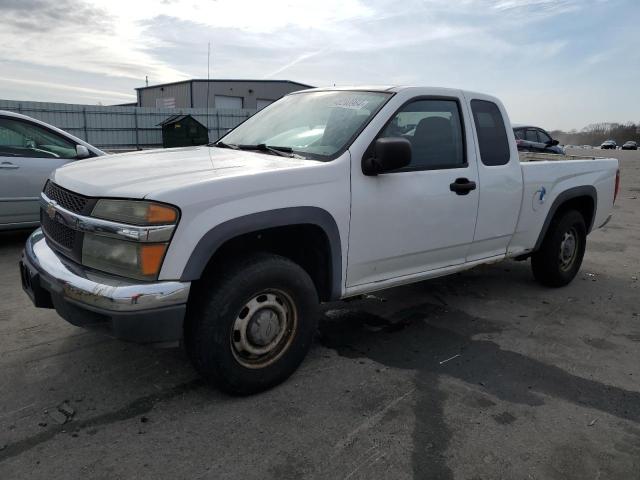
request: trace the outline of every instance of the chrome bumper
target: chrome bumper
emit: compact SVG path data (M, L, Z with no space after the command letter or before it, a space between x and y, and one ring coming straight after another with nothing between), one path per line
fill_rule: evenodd
M40 228L28 238L23 255L22 264L30 272L23 272L31 276L38 274L40 286L49 292L60 296L65 300L96 310L115 312L137 312L187 304L191 282L161 281L149 283L136 282L87 270L60 257L49 247Z

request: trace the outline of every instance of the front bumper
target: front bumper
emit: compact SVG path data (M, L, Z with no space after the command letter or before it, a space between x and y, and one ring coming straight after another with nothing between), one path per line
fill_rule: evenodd
M191 282L168 281L148 282L137 282L93 271L59 257L48 245L42 232L39 228L28 239L20 261L20 268L23 288L38 308L55 308L58 314L73 325L102 330L117 338L143 343L174 342L182 338L184 318Z

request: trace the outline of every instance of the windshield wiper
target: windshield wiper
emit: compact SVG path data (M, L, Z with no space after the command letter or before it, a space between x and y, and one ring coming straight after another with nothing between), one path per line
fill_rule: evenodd
M244 150L253 150L273 153L277 155L292 158L296 157L291 147L277 146L271 146L261 143L262 144L248 145L238 145L237 148Z
M221 148L228 148L236 150L240 149L238 148L240 147L234 144L228 144L221 141L216 141L218 142L213 142L207 145L209 146L213 146Z
M208 144L208 146L214 146L220 148L227 148L237 150L252 150L271 153L290 158L305 158L294 153L292 147L280 146L272 146L262 143L253 145L247 144L230 144L220 141L219 141Z

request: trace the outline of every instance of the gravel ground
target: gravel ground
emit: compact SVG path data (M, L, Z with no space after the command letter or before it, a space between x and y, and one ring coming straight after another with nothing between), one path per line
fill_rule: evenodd
M590 236L582 270L572 284L562 289L546 289L533 282L528 262L503 262L439 280L388 290L368 299L327 305L316 344L300 370L282 386L254 397L231 398L201 383L181 352L123 343L69 325L50 310L34 309L19 287L17 263L26 233L0 234L0 396L0 479L105 478L367 479L371 478L516 479L640 479L640 153L610 152L622 160L622 189L611 224Z

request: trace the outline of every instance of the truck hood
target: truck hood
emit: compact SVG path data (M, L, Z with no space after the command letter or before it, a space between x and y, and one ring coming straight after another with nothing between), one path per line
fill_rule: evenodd
M319 161L283 157L262 153L203 146L155 150L110 155L72 162L56 170L52 175L52 180L64 188L88 196L97 196L143 198L155 192L167 191L202 182L208 182L214 179L236 176L254 175L263 172L317 165Z

